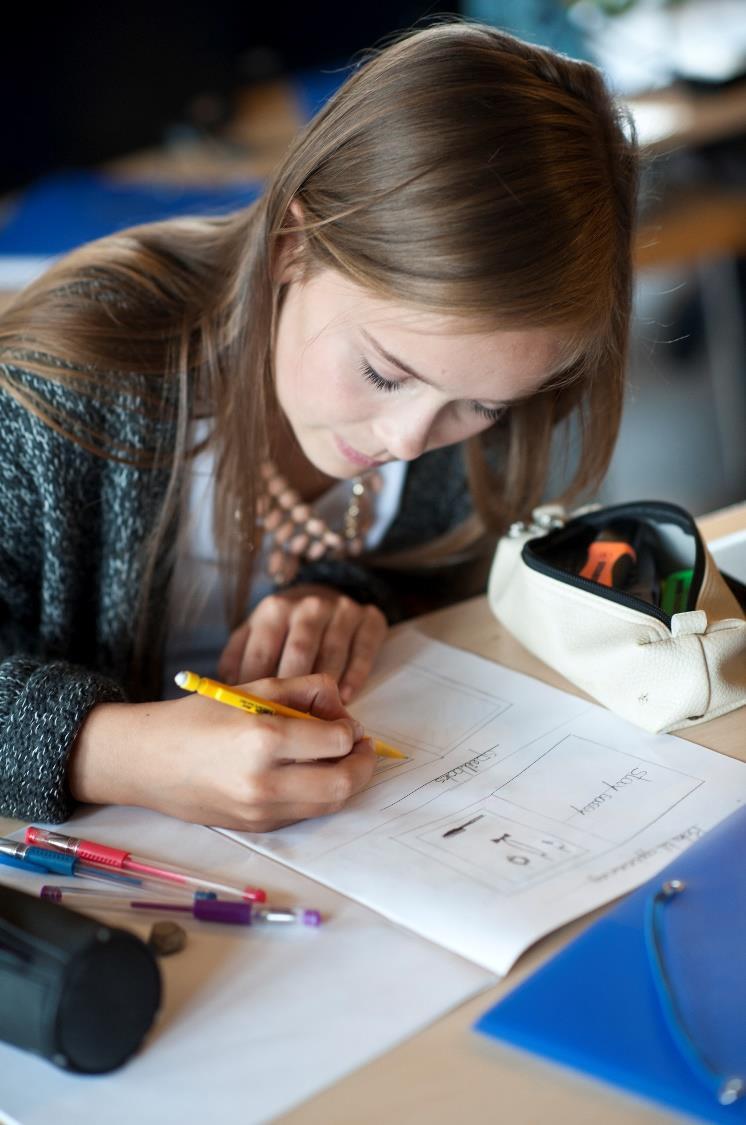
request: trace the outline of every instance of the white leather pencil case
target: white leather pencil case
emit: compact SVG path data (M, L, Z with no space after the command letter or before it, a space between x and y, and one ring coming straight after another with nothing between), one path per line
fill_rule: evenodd
M746 704L746 619L734 591L738 585L720 574L690 514L672 503L644 501L582 511L567 520L561 507L549 506L535 510L532 525L515 524L499 543L490 573L488 595L492 611L526 648L605 706L651 732L673 731L708 720Z

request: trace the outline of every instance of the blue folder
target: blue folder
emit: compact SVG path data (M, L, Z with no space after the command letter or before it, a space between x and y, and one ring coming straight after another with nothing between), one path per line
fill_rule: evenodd
M489 1011L475 1024L478 1031L557 1061L704 1120L735 1125L746 1122L746 807L742 807L698 840L653 879L621 902Z

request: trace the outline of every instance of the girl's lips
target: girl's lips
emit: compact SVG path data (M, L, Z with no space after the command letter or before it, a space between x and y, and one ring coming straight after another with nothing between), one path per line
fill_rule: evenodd
M334 439L340 452L347 460L360 467L371 468L383 464L384 462L370 458L347 444L340 436L335 434Z

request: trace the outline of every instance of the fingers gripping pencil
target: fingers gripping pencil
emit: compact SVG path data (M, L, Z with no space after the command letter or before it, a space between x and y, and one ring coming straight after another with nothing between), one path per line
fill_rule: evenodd
M181 671L175 677L175 683L185 691L192 691L221 703L238 708L252 714L271 714L307 720L324 721L317 716L263 698L189 671ZM379 739L373 739L374 750L378 756L406 761L407 755Z

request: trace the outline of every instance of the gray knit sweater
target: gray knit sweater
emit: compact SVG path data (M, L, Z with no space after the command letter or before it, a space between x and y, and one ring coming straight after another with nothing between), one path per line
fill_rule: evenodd
M134 641L132 612L143 577L139 550L156 519L165 495L167 471L136 468L95 455L51 429L5 391L0 391L0 524L2 531L0 571L0 810L2 814L52 822L66 819L74 807L66 783L67 757L87 713L96 703L158 698L165 639L162 628L170 578L167 544L153 585L147 637L152 666L145 684L134 681L132 662ZM173 410L150 420L137 406L146 382L134 375L103 403L14 367L7 370L14 382L61 411L83 435L87 427L107 433L110 441L143 450L174 447ZM429 454L410 466L400 510L380 549L396 550L414 546L448 530L468 513L468 497L460 451L454 447ZM362 600L378 603L392 620L401 615L395 578L346 561L306 568L298 579L328 582Z

